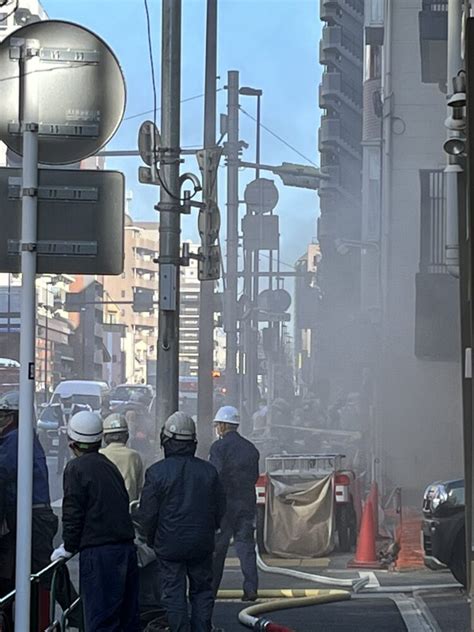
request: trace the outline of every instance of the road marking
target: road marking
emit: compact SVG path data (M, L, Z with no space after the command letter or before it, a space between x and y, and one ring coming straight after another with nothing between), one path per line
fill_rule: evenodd
M369 580L368 584L366 584L364 588L379 588L380 584L375 573L372 571L359 571L359 575L361 579L366 578L370 579Z
M432 621L428 620L418 606L416 601L413 597L408 597L402 593L389 595L390 599L394 602L398 609L407 629L407 632L439 632L439 626L433 626Z

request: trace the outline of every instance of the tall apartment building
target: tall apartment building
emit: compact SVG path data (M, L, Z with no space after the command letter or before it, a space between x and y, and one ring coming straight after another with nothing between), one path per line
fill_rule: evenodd
M314 370L315 359L317 355L318 313L320 298L320 290L316 283L317 271L321 256L319 244L312 243L308 245L306 252L295 262L295 270L298 274L295 279L294 294L294 351L296 375L296 383L298 391L301 395L314 384L316 377Z
M156 303L150 312L134 312L132 305L134 293L143 290L152 291L155 304L158 299L158 267L154 261L158 255L158 223L134 221L127 215L125 225L125 253L124 270L121 276L103 276L104 295L106 304L104 317L109 336L110 344L115 344L115 349L110 349L111 355L115 357L112 381L117 382L120 377L127 382L136 383L147 380L147 359L156 359L156 349L158 318L158 307ZM122 346L123 355L118 355L116 343L111 335L113 329L119 330L117 326L121 326ZM130 304L120 304L127 301Z
M197 376L198 370L199 340L199 314L200 292L200 282L198 276L198 263L195 259L191 259L189 266L181 267L180 278L180 315L179 332L180 338L179 349L180 375L185 376ZM198 247L190 243L190 250L194 252Z
M374 388L375 455L380 459L383 481L387 487L402 485L405 497L417 502L422 488L432 480L454 478L462 475L462 443L458 298L458 282L447 273L445 262L446 195L443 169L447 161L442 147L445 139L447 0L366 0L365 43L363 199L362 241L367 243L361 258L361 308L371 326L370 353L364 369L370 373ZM433 458L441 452L443 458Z
M362 89L364 0L320 0L320 17L324 24L320 46L320 62L324 67L319 94L319 103L322 113L319 135L320 167L330 178L322 182L320 190L320 216L318 224L318 236L322 256L318 271L318 284L321 289L321 307L318 313L317 345L318 349L316 374L329 380L332 392L357 388L358 372L357 349L353 349L360 305L360 249L344 246L344 242L358 242L360 238L361 217L362 123Z

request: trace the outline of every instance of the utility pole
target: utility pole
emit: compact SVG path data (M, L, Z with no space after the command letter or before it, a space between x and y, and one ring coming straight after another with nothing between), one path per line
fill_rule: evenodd
M178 392L179 384L179 286L180 252L180 116L181 52L181 0L162 0L162 54L161 77L161 132L162 144L159 163L160 197L158 208L160 213L159 240L159 325L156 390L157 394L157 420L160 427L172 413L178 410L179 402Z
M201 280L200 291L199 336L198 401L198 429L200 448L200 454L206 455L212 441L213 393L213 379L214 323L214 280ZM207 14L206 37L204 122L204 150L210 150L216 146L216 101L217 67L217 0L207 0ZM203 200L206 205L217 204L217 165L215 170L203 168Z
M38 40L23 40L21 46L22 59L21 66L21 121L23 132L22 192L21 267L22 276L21 297L20 349L19 419L18 438L18 454L23 458L18 458L17 495L16 561L15 627L19 630L28 630L30 623L31 588L30 583L32 540L33 451L33 427L32 418L34 411L35 381L36 278L37 262L38 164L39 83L38 74L40 44Z
M229 71L227 85L228 96L227 115L227 141L226 145L227 157L227 269L224 313L225 319L226 343L226 381L228 404L238 405L239 397L239 388L237 372L237 306L238 284L238 227L239 207L238 174L239 164L239 71Z

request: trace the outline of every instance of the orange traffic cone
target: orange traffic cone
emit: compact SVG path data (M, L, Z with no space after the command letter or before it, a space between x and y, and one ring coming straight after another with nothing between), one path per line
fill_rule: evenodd
M356 553L355 558L348 564L348 568L381 568L381 564L377 558L376 552L375 539L374 510L370 496L364 507L359 534L357 542Z

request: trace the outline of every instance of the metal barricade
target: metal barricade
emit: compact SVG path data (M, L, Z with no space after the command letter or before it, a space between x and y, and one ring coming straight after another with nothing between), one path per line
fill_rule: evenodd
M69 617L81 607L81 600L79 596L62 614L60 619L56 618L57 592L57 585L58 576L62 569L66 564L68 560L61 559L52 563L37 573L31 575L31 609L30 632L66 632ZM13 632L9 624L5 615L5 611L15 600L15 591L12 591L0 599L0 632ZM42 592L45 588L41 585L46 576L52 572L47 616L48 622L42 621L41 602ZM69 592L69 603L72 599L72 594ZM70 590L70 582L65 584Z
M266 458L266 473L272 475L278 475L287 476L291 475L308 476L315 478L322 478L337 471L343 469L343 460L346 456L342 454L328 454L284 455L272 455Z

